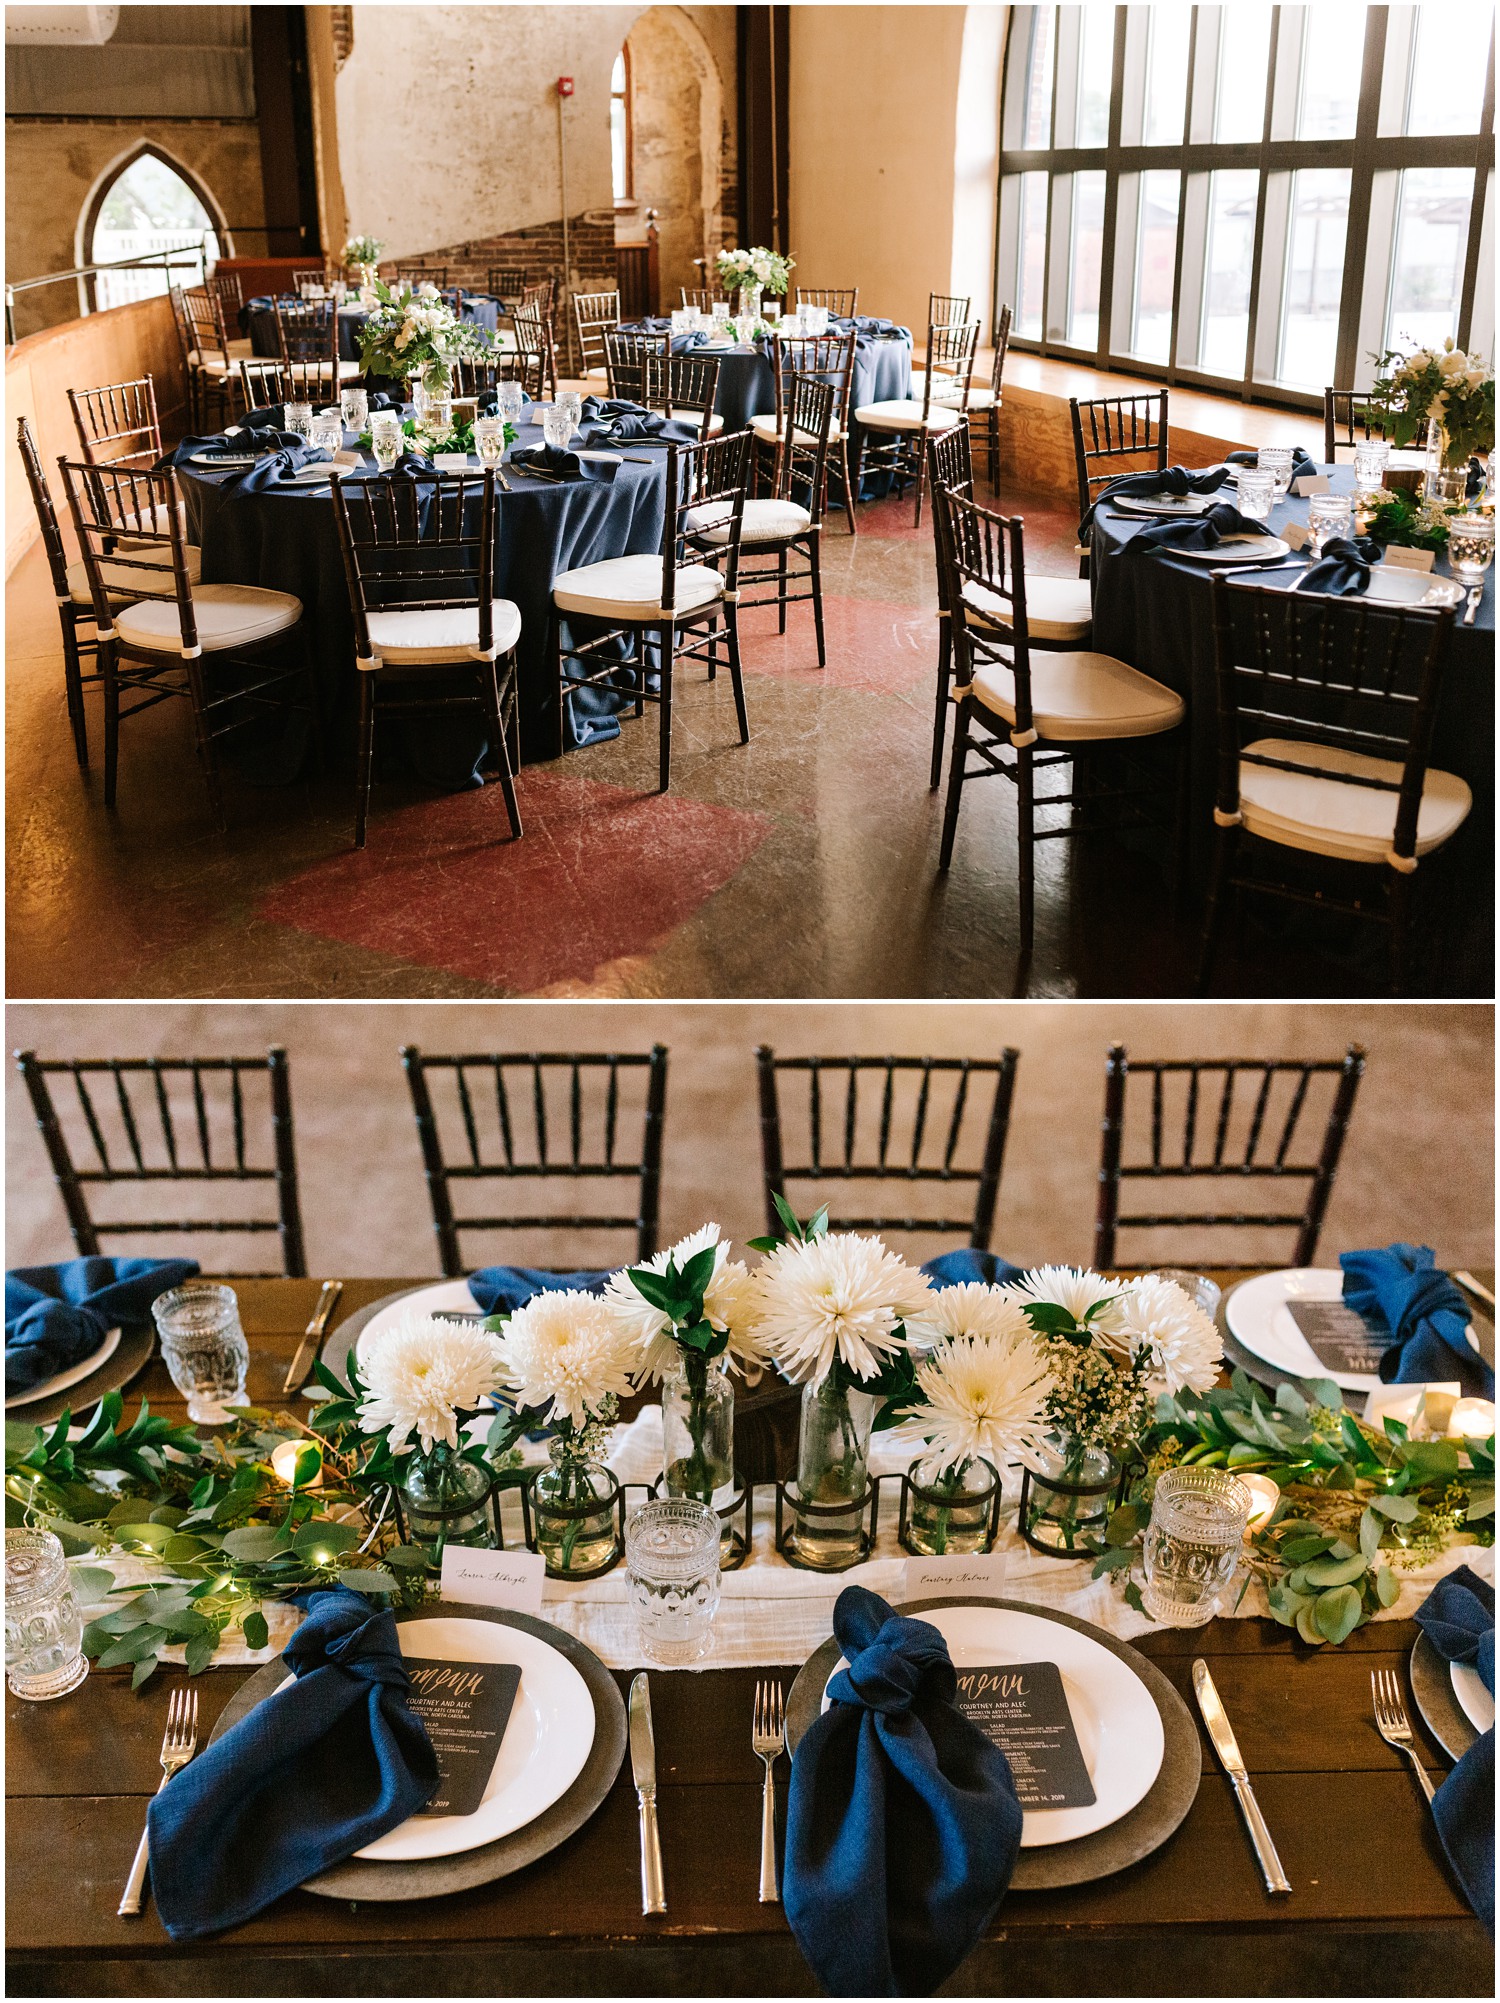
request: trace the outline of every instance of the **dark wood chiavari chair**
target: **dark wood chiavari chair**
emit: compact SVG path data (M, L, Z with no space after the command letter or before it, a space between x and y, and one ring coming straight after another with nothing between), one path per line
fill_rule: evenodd
M968 404L971 420L981 418L987 458L987 472L991 493L998 500L1000 462L999 457L999 421L1002 398L1002 380L1012 326L1012 309L1008 304L1001 306L995 322L995 346L989 385L970 389Z
M649 1053L493 1053L433 1056L410 1044L400 1050L413 1104L443 1273L456 1278L472 1268L462 1257L461 1232L564 1229L570 1232L634 1232L635 1259L642 1262L656 1253L668 1059L667 1048L657 1043ZM637 1182L635 1215L544 1213L475 1217L456 1214L454 1184L574 1182L579 1185L625 1179ZM639 1153L622 1154L623 1128L639 1120ZM636 1106L635 1081L643 1086L643 1105ZM443 1135L445 1123L453 1139L445 1151ZM452 1077L451 1095L437 1082ZM443 1100L441 1110L433 1093L435 1083Z
M941 541L947 518L937 502L939 492L973 500L972 449L969 423L965 421L928 440L929 479L934 499L932 514L936 564L938 636L937 690L930 781L931 791L940 785L947 715L951 700L952 664L952 621L947 599L948 567Z
M794 291L795 306L799 309L804 306L826 309L832 316L843 319L852 319L857 312L858 288L816 288L797 286Z
M337 311L333 301L325 299L296 299L279 294L274 301L279 357L282 362L337 363Z
M738 584L740 605L775 604L778 608L778 632L785 633L789 603L812 601L819 668L827 666L820 568L820 539L835 391L831 384L810 376L795 378L788 414L791 420L788 436L777 459L773 494L745 500L742 513L742 550ZM689 517L691 545L712 562L726 533L727 504L720 504L716 518Z
M720 365L717 358L687 354L667 356L662 377L663 400L657 408L663 416L692 426L705 436L714 435L723 430L723 420L715 411Z
M239 362L241 386L247 412L293 402L306 402L323 408L338 403L345 379L329 360L286 362L257 358Z
M967 296L938 294L934 292L929 295L928 326L937 325L951 326L965 324L971 317L971 298Z
M87 768L88 754L84 690L100 685L93 595L82 563L70 566L55 508L30 421L24 414L18 421L18 445L38 522L60 621L63 648L66 709L79 767ZM85 672L84 657L96 662Z
M227 333L220 299L203 287L184 290L182 296L190 346L190 389L193 393L193 420L200 429L207 427L212 410L226 423L232 408L232 379L237 362L251 353L249 340L231 342Z
M719 287L684 287L680 288L681 307L710 315L715 305L729 305L728 295Z
M607 379L604 335L607 330L617 327L620 317L620 297L618 289L593 293L575 293L572 301L580 353L580 365L584 379Z
M919 526L927 471L926 447L929 437L964 420L977 348L978 321L953 324L934 322L928 329L927 367L922 376L922 397L890 400L860 407L853 418L862 429L853 481L856 495L861 491L867 457L890 470L894 480L912 479L916 490L915 522ZM885 440L872 445L871 438Z
M520 306L540 313L550 324L556 309L557 297L557 283L554 276L549 275L541 279L524 283L521 289Z
M769 453L773 462L773 479L779 468L787 427L787 414L796 378L812 376L829 384L836 391L828 465L838 476L847 525L851 534L856 534L854 497L857 490L849 468L849 441L856 335L852 332L819 336L790 336L774 333L769 347L777 405L773 414L754 416L750 422L760 451Z
M1117 783L1093 772L1086 792L1078 784L1077 767L1092 747L1108 745L1117 755L1129 740L1177 731L1186 712L1179 695L1114 657L1087 652L1031 654L1022 520L990 513L954 492L939 491L934 504L944 512L937 543L947 570L946 593L959 695L939 868L951 863L962 789L970 780L1003 775L1017 790L1020 949L1023 963L1031 952L1034 933L1034 850L1036 842L1159 824L1162 788L1155 772L1123 773ZM1175 815L1179 855L1186 802L1186 733L1178 741ZM1061 767L1070 790L1038 796L1035 777ZM1038 816L1055 806L1069 809L1062 826L1040 826ZM1119 808L1119 818L1107 821L1104 811Z
M665 399L667 364L670 354L670 336L666 333L645 333L606 328L603 337L609 398L638 403L649 409L659 408Z
M82 391L68 389L67 395L84 459L91 464L139 461L152 466L162 457L162 439L153 380L149 375L140 379Z
M490 265L487 275L487 291L490 297L494 297L507 315L511 312L514 304L520 301L528 281L528 271L523 267L500 265Z
M1439 693L1450 654L1454 611L1372 605L1362 599L1293 594L1216 577L1213 588L1217 698L1216 836L1199 974L1200 992L1211 974L1226 888L1251 889L1376 921L1387 928L1394 992L1406 987L1412 883L1420 859L1436 853L1458 833L1473 803L1463 779L1429 765ZM1296 872L1280 877L1242 866L1240 851L1248 837L1257 844L1248 861L1271 860L1281 848L1300 852ZM1307 856L1320 857L1327 889L1309 890ZM1360 893L1373 870L1372 898Z
M1099 489L1123 473L1167 468L1169 448L1169 391L1165 389L1132 395L1084 400L1069 398L1080 521L1087 515ZM1079 543L1080 577L1088 577L1089 561L1087 546Z
M757 1051L764 1192L769 1231L778 1236L783 1232L774 1199L778 1195L801 1211L786 1191L789 1182L817 1185L864 1182L911 1185L974 1186L974 1209L963 1217L829 1216L830 1229L845 1231L924 1233L964 1231L972 1249L990 1249L1019 1056L1018 1050L1007 1046L996 1059L848 1056L778 1057L764 1044ZM787 1164L779 1081L790 1073L807 1079L806 1161ZM864 1075L878 1088L860 1106L859 1083ZM977 1164L967 1165L973 1150L967 1140L983 1133ZM983 1080L995 1079L986 1110ZM914 1097L898 1082L909 1079L916 1085Z
M118 1237L279 1234L282 1274L302 1279L307 1273L299 1196L288 1058L283 1047L272 1045L264 1057L40 1060L31 1049L15 1053L79 1255L102 1256L102 1240ZM89 1190L108 1185L180 1185L183 1190L260 1182L274 1185L276 1217L94 1219L89 1206ZM251 1120L264 1118L270 1147L263 1161L252 1137ZM60 1109L50 1081L68 1078L72 1084L71 1101ZM262 1076L267 1082L265 1112L246 1101ZM88 1084L91 1078L104 1088L96 1099Z
M326 266L320 265L294 268L290 275L289 285L291 294L298 297L319 297L326 288L327 278Z
M1360 443L1369 439L1384 439L1388 434L1380 413L1367 410L1368 400L1366 393L1327 387L1324 392L1324 464L1337 464L1337 451L1340 446L1351 452Z
M455 398L473 398L494 391L503 380L519 377L520 371L516 355L494 344L479 354L458 356L451 364Z
M425 283L434 284L440 291L449 284L448 267L413 263L398 263L394 266L393 282L398 285L409 285L414 288Z
M1366 1061L1365 1049L1350 1043L1342 1060L1191 1059L1151 1061L1129 1058L1123 1044L1108 1049L1094 1249L1094 1266L1102 1271L1139 1261L1119 1249L1120 1230L1294 1231L1289 1263L1300 1268L1312 1263ZM1250 1212L1237 1194L1235 1210L1178 1210L1121 1214L1122 1184L1128 1180L1175 1182L1186 1198L1195 1183L1261 1185L1250 1201L1280 1202L1286 1182L1305 1179L1308 1184L1301 1208ZM1227 1259L1228 1243L1218 1235L1212 1243L1200 1240L1170 1262L1175 1266L1251 1271L1273 1255L1263 1252L1249 1263ZM1127 1085L1132 1076L1150 1084L1148 1138L1140 1115L1132 1125L1127 1159ZM1314 1124L1319 1077L1335 1081L1320 1143ZM1318 1147L1315 1160L1297 1161L1292 1150L1311 1138ZM1175 1138L1178 1111L1182 1121L1180 1146Z
M216 827L227 829L216 748L219 739L258 720L263 710L297 708L317 722L300 600L289 594L247 585L195 583L196 554L187 540L183 507L175 473L59 460L92 594L105 710L105 805L115 804L119 724L124 719L171 697L188 701L192 712L197 746ZM256 665L293 645L297 659L289 666L267 665L264 680L242 680L237 674L212 691L204 674L205 655L224 665ZM303 684L304 701L277 700L272 691L286 691L294 681ZM138 698L126 708L122 697Z
M574 690L592 686L623 687L623 675L632 675L636 716L650 700L660 711L659 790L666 791L670 781L671 729L675 671L688 660L701 660L714 680L722 656L729 667L741 742L749 741L737 622L737 583L752 434L747 430L688 445L667 445L666 507L660 556L627 556L582 567L554 578L548 647L559 698L561 742L569 743L567 705ZM715 547L715 566L678 563L695 511L714 509L726 536ZM596 622L593 638L563 641L563 621L578 618Z
M241 275L237 272L214 273L205 280L205 286L219 302L226 326L238 326L240 314L244 305Z
M549 396L554 400L559 392L555 348L550 318L536 306L523 304L517 307L512 316L519 375L527 394L538 400Z
M429 478L388 477L333 485L335 518L355 627L357 668L360 672L355 847L364 847L373 765L378 680L388 682L394 692L378 706L407 714L478 708L486 721L513 837L523 834L513 779L520 758L515 665L522 617L513 602L492 597L497 529L496 486L493 468L478 473L434 474ZM430 693L437 670L465 677L469 687Z

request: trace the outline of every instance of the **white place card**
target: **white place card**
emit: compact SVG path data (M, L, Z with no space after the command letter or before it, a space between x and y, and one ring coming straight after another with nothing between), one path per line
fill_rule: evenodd
M962 1597L1003 1595L1005 1559L998 1555L907 1558L904 1573L904 1595L909 1600L947 1596Z
M353 450L339 450L333 454L332 465L336 467L359 468L363 465L362 455L358 452Z
M1433 569L1435 551L1391 544L1386 546L1384 559L1386 563L1420 572L1429 572Z
M1291 491L1299 496L1307 496L1332 492L1328 476L1320 474L1308 474L1295 479L1292 483Z
M540 1615L546 1560L539 1554L489 1550L447 1545L443 1552L439 1595L446 1601L508 1609L534 1615Z
M1310 539L1308 525L1294 521L1288 521L1279 525L1279 534L1292 549L1299 550L1306 548Z
M463 472L467 470L470 463L468 453L436 453L433 458L434 467L438 470Z

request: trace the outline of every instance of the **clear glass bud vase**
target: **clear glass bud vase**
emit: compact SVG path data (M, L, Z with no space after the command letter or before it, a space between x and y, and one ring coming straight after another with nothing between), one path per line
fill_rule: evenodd
M617 1504L620 1490L615 1476L604 1464L581 1453L572 1441L562 1438L551 1441L549 1465L537 1473L530 1492L530 1506L534 1521L534 1547L545 1559L548 1576L571 1579L590 1577L609 1570L620 1559L623 1549Z
M758 283L739 286L737 299L736 318L742 320L757 321L761 318L762 288Z
M865 1521L869 1444L876 1405L874 1396L838 1382L831 1373L821 1384L804 1386L800 1418L798 1464L792 1505L794 1519L783 1548L791 1561L816 1570L843 1571L868 1555Z
M988 1552L993 1546L1001 1485L999 1473L983 1458L968 1458L959 1465L940 1469L933 1460L918 1458L908 1471L901 1541L906 1549L918 1556L968 1555Z
M430 1567L440 1570L443 1550L449 1544L480 1548L495 1548L496 1536L488 1504L493 1480L488 1470L441 1442L425 1454L415 1454L399 1487L398 1498L407 1541L425 1548Z
M1123 1469L1121 1461L1106 1447L1087 1444L1070 1435L1055 1435L1039 1457L1039 1470L1028 1469L1023 1480L1019 1527L1026 1542L1036 1551L1065 1558L1093 1556L1093 1546L1102 1545L1104 1532L1119 1496Z
M734 1470L734 1390L723 1358L685 1357L682 1366L663 1384L664 1492L670 1496L692 1497L718 1509L728 1506L737 1491Z

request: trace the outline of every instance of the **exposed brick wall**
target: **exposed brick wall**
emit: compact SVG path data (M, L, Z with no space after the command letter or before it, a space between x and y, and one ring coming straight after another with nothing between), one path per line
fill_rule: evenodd
M403 269L446 269L448 283L479 291L486 287L491 266L501 266L511 271L524 271L528 283L550 276L557 280L558 308L554 324L561 364L567 357L572 318L569 302L574 291L610 290L617 282L613 222L591 221L582 214L570 219L568 231L568 270L564 272L563 229L561 220L510 233L471 240L428 253L420 259L402 260ZM387 274L394 272L394 263L382 267Z

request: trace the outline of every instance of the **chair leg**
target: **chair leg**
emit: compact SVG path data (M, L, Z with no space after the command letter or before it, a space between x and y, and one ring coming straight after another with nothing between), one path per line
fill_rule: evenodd
M665 794L670 783L673 673L675 650L675 628L659 628L660 683L659 696L660 718L658 791ZM644 632L640 637L642 655L641 673L644 677Z
M119 690L116 648L112 642L101 642L99 656L103 679L105 746L104 802L107 807L113 807L116 799L119 731Z
M227 821L219 769L213 741L207 726L201 657L188 660L186 667L198 748L211 810L217 831L220 835L227 834Z
M1410 928L1411 879L1408 875L1391 869L1388 874L1387 891L1390 925L1391 951L1391 994L1399 998L1408 992Z
M998 405L992 405L988 414L987 443L988 474L992 495L998 499L999 493L999 438Z
M75 746L76 759L80 768L86 770L88 765L87 727L82 682L81 665L75 624L65 609L62 625L66 706Z
M778 632L784 636L787 627L787 549L784 544L778 552Z
M1174 913L1180 921L1186 914L1188 902L1191 783L1191 742L1188 730L1184 728L1177 754L1175 814L1171 868L1171 888Z
M915 526L920 527L926 468L925 444L926 433L918 433L915 444L917 462L916 473L916 481Z
M731 683L734 696L741 745L749 742L750 734L741 663L737 621L738 606L728 605L725 609L725 628Z
M1018 886L1020 951L1023 956L1031 955L1034 941L1034 870L1035 848L1034 821L1034 776L1032 747L1028 745L1018 748L1017 755Z
M843 481L844 511L851 536L857 535L855 504L858 492L858 482L851 484L848 450L847 433L839 444Z
M559 756L565 756L568 749L568 705L567 686L563 673L560 618L554 608L549 614L546 647L546 656L550 664L557 701Z
M950 865L955 839L969 741L968 734L970 697L960 704L956 720L939 862L940 870L947 870Z
M479 668L480 692L487 712L493 752L498 764L500 782L513 838L520 838L522 830L495 662L486 662ZM505 657L508 680L513 684L516 669L515 656L513 652Z
M826 669L826 650L820 564L820 533L814 533L808 540L807 547L818 659L819 669Z
M936 701L932 757L930 775L930 789L935 791L940 783L946 728L946 719L950 702L951 668L951 618L940 617Z
M1205 912L1195 990L1199 997L1207 993L1217 949L1222 916L1223 893L1234 850L1236 829L1217 827Z
M862 493L866 436L862 429L856 456L853 477L853 495L857 496ZM846 480L846 511L848 513L852 534L853 530L853 514L849 487ZM847 451L845 461L847 472Z
M367 819L372 777L375 697L374 672L361 670L357 745L355 847L361 850L366 844Z

